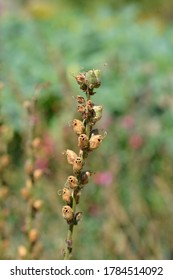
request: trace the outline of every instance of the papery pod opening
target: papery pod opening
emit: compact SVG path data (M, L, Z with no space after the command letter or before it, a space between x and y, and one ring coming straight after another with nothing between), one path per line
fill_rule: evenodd
M80 170L81 170L83 166L83 162L81 158L79 157L78 156L74 162L73 167L73 171L76 173L80 172Z
M62 215L64 219L68 222L71 222L73 220L74 216L74 214L72 208L70 206L66 205L67 206L63 206L62 211Z
M79 134L78 141L78 147L80 147L82 149L86 149L88 147L89 141L88 136L85 134L81 134L80 136Z
M89 147L91 151L98 148L102 142L103 138L103 136L101 135L95 135L91 136L91 137L89 141Z
M78 179L74 176L69 176L67 179L66 185L70 187L72 189L74 189L78 187L79 185Z
M78 120L79 119L74 119L72 122L73 131L78 135L83 134L81 133L85 133L85 127L82 121Z
M66 154L68 163L72 165L73 165L73 164L77 157L77 154L73 151L69 149L68 148L65 152L64 150L64 154Z

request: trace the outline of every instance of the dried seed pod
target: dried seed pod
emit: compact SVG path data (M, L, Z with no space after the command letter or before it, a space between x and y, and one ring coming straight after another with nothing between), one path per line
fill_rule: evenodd
M75 76L75 78L78 84L81 85L85 84L85 78L86 80L85 75L85 73L80 73L80 74Z
M93 118L92 119L93 123L95 123L100 120L102 116L103 106L99 105L97 106L93 106L93 109L95 114Z
M43 201L39 199L38 199L34 201L32 205L33 210L38 211L40 210L43 204Z
M7 197L9 193L9 191L8 187L4 185L5 186L1 186L0 191L0 201L2 198L2 200L7 198Z
M29 188L25 186L25 188L24 186L21 190L21 194L24 199L27 200L31 197L31 193L30 188Z
M36 149L38 149L40 147L41 143L41 139L38 137L36 137L32 142L32 147Z
M75 224L77 225L80 221L82 217L82 212L77 212L75 215Z
M0 157L0 169L6 168L9 164L10 163L10 159L9 155L5 155L7 154L3 155Z
M91 111L92 110L94 105L91 100L89 100L86 102L86 106L89 111Z
M78 156L74 162L73 167L73 171L76 173L80 172L81 168L82 170L83 164L82 159L79 157Z
M85 111L85 106L83 105L78 105L78 112L80 113L84 113Z
M64 150L64 154L66 154L68 163L72 165L76 159L77 158L77 154L73 151L69 149L68 148L65 152Z
M100 79L100 75L101 71L99 70L88 70L90 71L86 72L86 78L87 84L90 89L97 88L99 87L101 83Z
M21 259L25 258L27 254L27 250L25 246L21 245L18 247L18 254Z
M28 175L32 175L34 170L34 168L32 160L28 159L25 164L25 170Z
M85 103L85 101L84 97L83 97L79 95L76 97L79 104Z
M86 149L88 146L89 140L87 135L85 134L81 134L80 136L79 134L78 141L78 147L80 147L82 149Z
M37 230L38 229L31 229L29 232L29 241L33 244L38 240L39 234Z
M35 180L39 180L37 179L41 178L42 174L43 174L43 170L41 169L36 169L35 171L34 169L33 175Z
M63 201L69 204L71 203L71 193L69 189L65 187L63 188L62 197Z
M91 177L92 173L91 171L83 171L80 176L80 183L83 184L83 185L88 183L89 177Z
M64 207L63 205L62 211L62 215L64 219L68 222L71 222L73 220L74 216L74 215L73 211L71 207L67 205L65 205Z
M73 131L78 135L79 135L85 132L85 128L83 122L77 119L74 119L72 122Z
M91 136L91 137L89 141L89 146L91 151L98 148L102 142L103 138L101 135L95 135Z
M69 176L67 179L66 185L67 185L72 189L73 189L79 186L78 179L74 176Z
M95 72L94 73L97 81L95 84L95 88L98 88L101 84L101 79L100 81L101 75L101 71L97 69L93 71Z

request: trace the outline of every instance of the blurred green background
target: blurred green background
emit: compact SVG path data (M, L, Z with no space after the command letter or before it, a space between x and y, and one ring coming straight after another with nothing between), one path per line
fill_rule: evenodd
M38 133L42 140L42 148L37 160L38 166L43 169L44 175L38 182L36 197L43 201L43 206L36 223L40 233L40 241L43 247L39 259L62 259L62 251L67 230L67 226L61 215L62 201L56 192L62 188L71 170L61 152L67 148L76 150L76 138L68 124L70 120L78 116L76 112L76 103L72 97L81 93L73 78L78 72L93 69L102 69L102 85L92 99L95 103L104 106L104 114L97 126L108 133L100 149L94 152L89 159L89 168L96 173L82 193L79 210L83 212L83 219L75 229L73 259L172 259L173 255L173 84L173 1L152 0L132 1L128 0L58 1L35 0L7 1L0 0L0 34L1 38L0 55L0 111L1 137L0 141L1 165L5 154L11 158L7 168L1 168L1 190L5 182L8 187L8 193L4 196L2 189L0 193L1 212L0 219L1 240L0 259L17 259L17 247L26 242L22 229L26 213L26 203L21 195L21 190L25 183L25 176L23 166L26 159L25 146L26 134L28 129L23 102L33 96L37 86L44 83L49 84L41 91L37 105Z

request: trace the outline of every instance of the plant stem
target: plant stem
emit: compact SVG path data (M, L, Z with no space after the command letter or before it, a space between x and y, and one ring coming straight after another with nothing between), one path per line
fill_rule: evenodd
M72 222L69 226L67 234L66 245L66 246L64 254L64 260L69 260L71 257L72 250L73 244L73 236L74 222ZM80 189L79 187L78 189L73 191L72 196L72 208L74 214L76 211L76 206L78 198L78 194ZM89 138L90 133L92 128L86 118L85 126L86 134ZM84 161L86 157L87 159L88 153L81 150L80 149L79 154L83 161ZM87 91L86 93L86 99L87 101L90 100L90 95Z
M64 256L64 260L69 260L71 256L72 250L73 237L73 233L74 223L71 223L69 226L67 234L66 245L66 247ZM78 192L73 191L72 198L72 205L73 213L75 213L76 209L76 197L78 193Z

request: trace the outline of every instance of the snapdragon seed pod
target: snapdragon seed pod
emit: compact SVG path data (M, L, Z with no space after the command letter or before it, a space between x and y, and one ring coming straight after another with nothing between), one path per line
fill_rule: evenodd
M73 171L76 173L80 172L81 168L82 170L83 164L82 159L79 157L77 157L73 164Z
M85 84L85 78L86 80L85 75L85 73L81 73L75 77L76 80L79 85L81 85Z
M94 105L91 100L89 100L86 102L86 106L89 111L91 111L92 110Z
M85 134L81 134L80 136L79 134L78 141L78 147L80 147L82 149L86 149L88 146L89 140L87 135Z
M85 103L85 101L84 97L83 97L79 95L77 96L77 100L79 104Z
M78 188L79 183L77 178L74 176L69 176L67 179L67 180L66 184L72 189L76 188L77 186Z
M69 149L68 148L65 152L64 150L64 154L66 154L68 163L72 165L73 165L73 164L77 157L77 154L73 151Z
M83 171L81 174L80 179L80 183L83 184L83 185L88 183L89 177L91 177L92 173L91 171Z
M90 89L97 88L99 87L101 83L100 80L100 75L101 71L99 70L88 70L90 71L86 72L86 78L87 84Z
M89 141L89 147L91 151L98 148L102 142L103 138L101 135L95 135L91 136L91 137Z
M82 218L82 212L77 212L75 215L75 224L78 224Z
M18 254L21 259L25 258L27 254L27 248L25 246L21 245L18 247Z
M80 113L84 113L85 111L85 106L83 105L78 105L78 112Z
M64 201L69 204L70 204L71 200L71 193L69 189L65 187L63 188L62 197L63 201Z
M95 123L100 120L102 116L103 106L99 105L97 106L93 106L93 108L95 115L92 120L94 123Z
M101 84L101 79L100 81L101 75L101 71L97 69L98 70L94 70L94 72L97 82L95 84L95 88L98 88Z
M63 205L62 211L62 215L64 219L68 222L71 222L73 219L74 215L73 211L71 207L67 205L65 205L64 207Z
M72 122L73 131L78 135L79 135L85 132L85 128L83 122L77 119L74 119Z
M38 229L34 229L34 228L30 230L29 233L29 239L32 244L36 242L38 240L39 234L37 230Z

